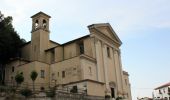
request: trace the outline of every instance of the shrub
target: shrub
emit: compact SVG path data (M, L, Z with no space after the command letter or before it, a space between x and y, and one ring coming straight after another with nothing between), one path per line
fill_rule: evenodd
M105 95L106 100L107 99L111 98L111 96L109 95Z
M40 87L40 90L43 91L46 89L44 87Z
M54 97L55 95L55 88L51 88L50 90L46 92L46 96L49 97Z
M26 96L24 97L28 97L32 95L32 91L29 89L24 89L20 91L21 95Z
M22 72L17 74L16 73L15 80L17 83L17 84L21 84L24 80L23 73Z
M118 100L122 100L124 98L119 96L115 99Z
M72 93L78 93L78 91L77 86L73 86L73 88L69 91Z

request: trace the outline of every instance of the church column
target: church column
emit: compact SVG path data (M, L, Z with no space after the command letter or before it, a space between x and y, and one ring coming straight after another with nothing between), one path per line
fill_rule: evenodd
M123 88L124 90L123 84L123 80L124 82L123 77L123 72L122 67L121 56L121 52L119 48L118 53L119 64L120 68L119 66L121 73L120 71L121 77L121 81L122 89L122 93L124 91Z
M116 91L118 91L119 87L118 81L119 77L118 79L118 73L116 65L115 54L117 52L115 48L114 46L112 52L113 50L113 59L114 67L115 71L114 69L115 73L116 82L115 80L116 86ZM116 94L115 94L116 96L118 95Z
M120 74L120 70L119 66L120 68L119 63L118 50L119 49L115 48L113 50L114 54L113 52L114 62L114 63L116 75L116 80L117 88L117 92L121 92L121 87Z
M107 59L108 59L107 56L107 52L106 48L107 48L105 43L102 43L103 59L104 63L104 74L105 78L106 90L106 94L110 94L110 88L108 78L108 71L107 66L108 68Z
M100 61L101 63L100 58L100 51L99 53L100 45L100 41L99 40L95 38L95 46L96 52L97 66L97 80L101 82L101 69L100 66L101 64Z

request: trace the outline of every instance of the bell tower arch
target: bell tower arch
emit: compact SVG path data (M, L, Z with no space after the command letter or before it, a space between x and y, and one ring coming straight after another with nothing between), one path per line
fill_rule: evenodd
M48 15L42 12L40 12L36 14L31 17L32 19L32 24L31 39L31 60L33 61L38 60L36 61L41 61L46 62L45 59L46 59L45 54L45 50L48 49L49 45L49 33L50 35L49 26L49 19L52 18Z

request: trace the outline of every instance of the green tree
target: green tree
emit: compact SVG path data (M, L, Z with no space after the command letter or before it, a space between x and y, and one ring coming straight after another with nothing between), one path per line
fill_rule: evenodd
M15 77L15 81L17 82L17 88L18 86L18 85L22 83L24 80L23 73L21 72L22 73L17 73Z
M20 49L22 44L26 42L25 40L20 38L20 37L14 29L12 23L12 18L11 16L5 17L1 13L0 11L0 73L1 78L0 82L3 83L4 81L5 75L4 77L5 73L5 70L4 72L5 66L8 62L9 62L10 58L20 57Z
M31 72L30 76L33 82L33 92L35 92L35 84L34 83L38 75L38 74L35 70Z

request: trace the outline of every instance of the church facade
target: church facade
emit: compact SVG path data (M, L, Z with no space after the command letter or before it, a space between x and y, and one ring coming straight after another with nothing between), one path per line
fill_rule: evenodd
M89 25L88 27L90 34L68 42L63 44L57 43L49 39L50 32L49 28L49 24L50 16L42 12L40 12L30 17L32 18L32 22L31 41L24 44L21 48L21 58L13 58L7 65L5 72L5 79L8 84L15 83L15 75L20 72L22 72L24 77L24 81L21 85L25 87L31 87L32 81L30 77L30 73L34 70L38 72L38 76L35 82L35 86L37 90L42 88L47 89L50 87L57 86L63 89L69 89L76 88L86 92L87 95L104 96L108 95L114 98L119 96L124 97L128 100L131 100L131 93L129 79L129 74L125 71L123 71L121 61L120 51L119 47L121 46L122 42L116 34L109 23L105 23L95 24Z

